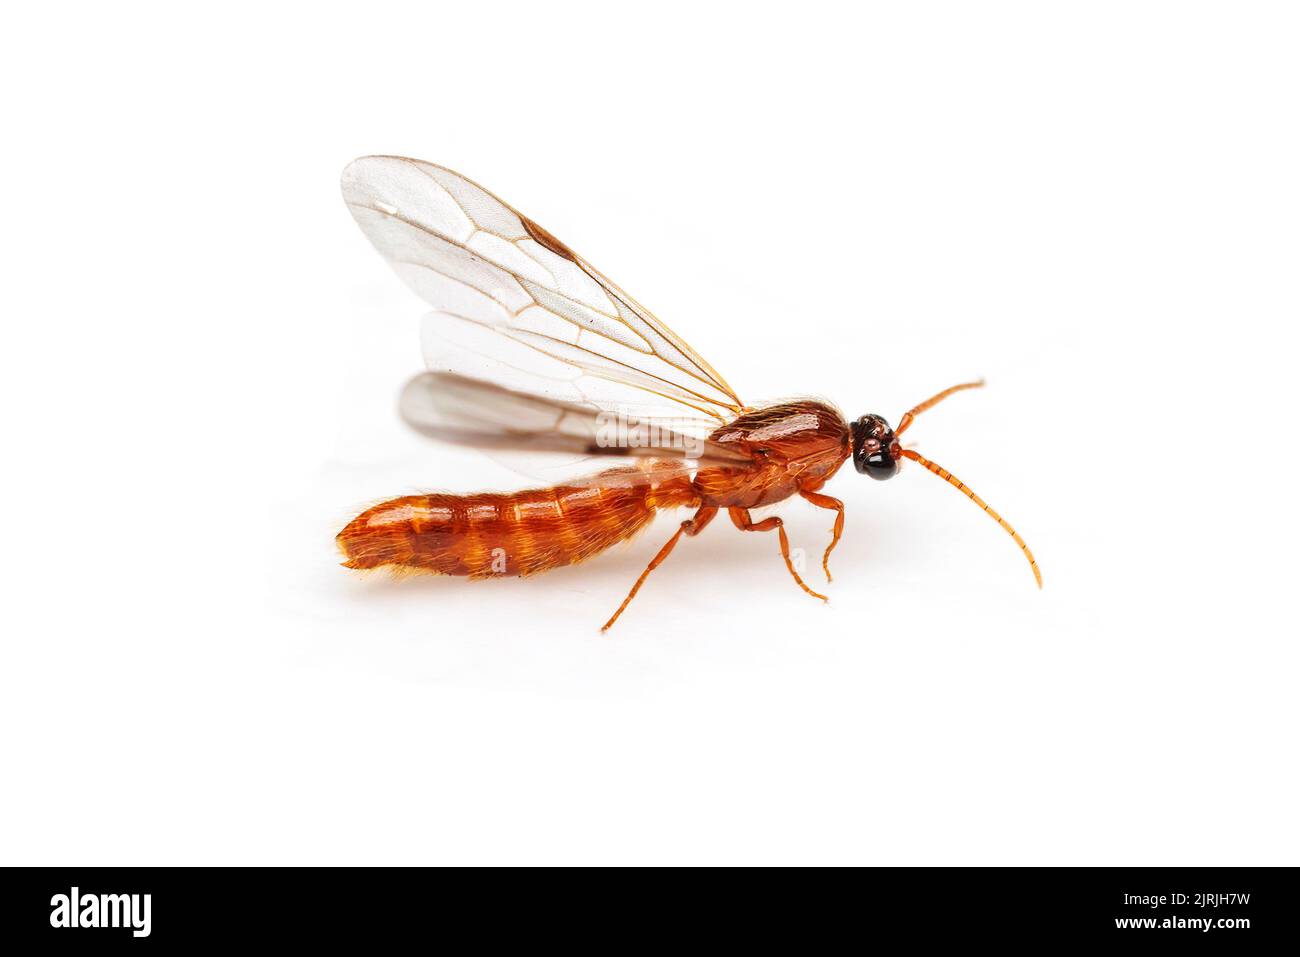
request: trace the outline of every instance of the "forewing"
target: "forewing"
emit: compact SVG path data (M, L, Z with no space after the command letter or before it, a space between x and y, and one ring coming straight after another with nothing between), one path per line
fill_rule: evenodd
M721 376L684 341L559 240L474 183L443 167L406 158L377 156L355 160L343 173L343 195L360 227L410 287L438 310L442 320L488 331L569 371L569 383L585 398L581 383L592 380L636 390L723 421L740 411L744 405Z

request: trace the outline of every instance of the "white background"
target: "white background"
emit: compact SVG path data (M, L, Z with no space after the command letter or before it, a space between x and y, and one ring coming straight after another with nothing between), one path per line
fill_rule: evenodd
M0 52L5 108L3 164L4 631L0 669L0 861L20 864L419 863L1297 864L1295 370L1300 222L1297 21L1287 4L419 4L26 6L8 15ZM395 391L419 367L419 303L389 271L351 221L336 187L346 161L372 151L413 155L462 170L566 240L688 338L752 402L809 392L891 418L942 386L983 374L990 384L920 418L908 438L971 485L1025 534L1045 572L1041 594L1013 543L959 494L913 466L885 485L846 470L826 489L849 506L827 607L790 583L772 536L740 535L724 520L678 547L608 638L596 630L682 514L595 561L524 582L358 579L338 567L332 536L362 506L416 490L506 487L513 475L480 456L424 443L396 420ZM796 500L779 507L796 544L819 553L829 517Z

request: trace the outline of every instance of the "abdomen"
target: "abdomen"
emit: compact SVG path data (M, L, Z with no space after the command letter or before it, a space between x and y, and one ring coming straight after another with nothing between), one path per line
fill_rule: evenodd
M636 534L651 521L657 508L682 504L683 490L645 484L563 486L512 493L486 493L469 495L431 494L400 497L369 508L346 526L335 539L346 558L345 567L361 569L386 567L473 578L528 575L580 562Z

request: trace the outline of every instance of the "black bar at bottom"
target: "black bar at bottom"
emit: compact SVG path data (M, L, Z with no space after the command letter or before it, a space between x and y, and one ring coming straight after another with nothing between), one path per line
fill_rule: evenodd
M1234 949L1287 945L1297 937L1297 885L1295 869L1159 869L1075 868L839 869L816 873L754 870L725 873L614 873L592 882L577 868L568 877L428 869L276 868L4 869L0 924L8 940L44 946L77 942L94 947L276 942L374 948L415 941L456 946L457 940L497 946L508 937L543 945L739 944L749 939L812 948L831 947L833 941L943 943L1041 943L1203 945Z

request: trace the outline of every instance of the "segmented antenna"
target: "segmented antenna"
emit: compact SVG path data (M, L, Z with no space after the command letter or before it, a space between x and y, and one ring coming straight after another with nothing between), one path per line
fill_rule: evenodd
M1025 542L1012 526L967 486L947 470L911 449L902 449L901 455L914 461L961 491L996 521L1017 543L1031 566L1038 587L1042 589L1042 576L1032 552Z

